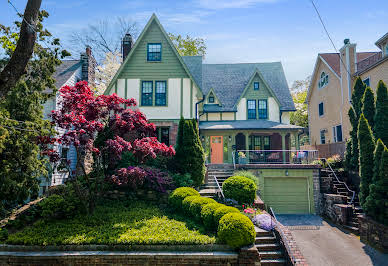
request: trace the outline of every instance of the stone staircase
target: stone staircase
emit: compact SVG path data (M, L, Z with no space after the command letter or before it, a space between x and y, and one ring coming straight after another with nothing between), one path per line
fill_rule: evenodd
M219 191L218 187L215 180L214 180L213 176L216 176L217 179L221 187L222 187L223 182L228 178L232 176L234 171L233 165L227 164L211 164L207 165L207 174L208 176L207 181L205 184L201 185L199 192L201 196L208 197L215 197Z
M261 260L261 265L265 266L274 265L286 265L286 260L282 251L280 245L273 232L269 231L266 231L256 227L256 234L255 245L259 252Z

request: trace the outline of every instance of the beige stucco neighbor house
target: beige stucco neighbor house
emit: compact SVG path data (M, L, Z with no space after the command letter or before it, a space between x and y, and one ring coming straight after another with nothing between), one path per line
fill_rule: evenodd
M381 80L388 84L388 32L375 43L379 50L375 52L357 52L355 43L350 43L349 39L345 39L344 46L340 49L340 53L320 53L317 58L311 80L306 101L308 105L309 122L310 144L316 147L320 152L319 156L326 157L336 154L343 155L345 148L345 141L349 138L350 124L347 113L351 105L351 98L352 90L356 77L360 76L363 81L375 91L379 80Z

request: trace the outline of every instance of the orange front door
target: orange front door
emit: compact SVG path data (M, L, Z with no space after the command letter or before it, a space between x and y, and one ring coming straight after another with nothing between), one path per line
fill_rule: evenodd
M211 163L218 164L222 164L223 162L223 137L221 136L211 136Z

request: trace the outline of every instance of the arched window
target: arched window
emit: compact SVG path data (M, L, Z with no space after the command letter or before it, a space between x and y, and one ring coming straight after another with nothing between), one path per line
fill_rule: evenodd
M329 79L328 74L327 74L324 72L322 72L320 78L318 82L318 86L319 88L323 88L325 86L329 83Z

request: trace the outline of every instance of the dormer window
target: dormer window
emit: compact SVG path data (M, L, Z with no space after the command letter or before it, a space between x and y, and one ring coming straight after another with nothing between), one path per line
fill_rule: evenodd
M324 72L322 72L320 78L318 82L318 88L322 88L326 86L327 84L328 86L329 79L328 74L327 74Z
M210 103L214 103L215 101L214 96L209 96L208 101Z
M259 90L259 82L254 82L254 90Z
M155 62L160 61L161 61L161 43L149 43L147 46L147 61Z
M385 56L387 56L388 54L388 42L385 47Z

